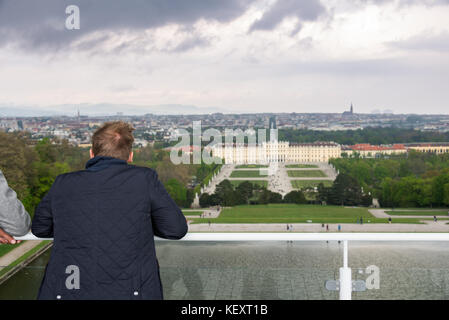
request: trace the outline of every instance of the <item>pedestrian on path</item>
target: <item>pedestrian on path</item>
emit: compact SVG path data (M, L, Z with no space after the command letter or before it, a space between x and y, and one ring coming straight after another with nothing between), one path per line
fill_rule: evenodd
M434 222L437 222L437 218L438 217L434 216Z
M339 233L341 230L341 226L342 225L338 224L338 229Z
M326 231L329 231L329 225L327 223L326 227Z

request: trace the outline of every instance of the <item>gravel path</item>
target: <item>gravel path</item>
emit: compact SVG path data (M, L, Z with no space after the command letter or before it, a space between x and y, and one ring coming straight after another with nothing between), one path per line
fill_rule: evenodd
M434 216L425 215L419 216L421 215L390 215L385 212L387 211L391 211L391 209L369 209L368 211L376 217L379 218L387 218L391 217L392 219L411 218L428 219L432 219L433 217ZM447 218L449 216L446 214L435 214L436 217L443 217ZM405 211L409 212L412 211L421 211L419 210L395 210L396 212ZM440 213L442 212L440 211L434 211ZM432 211L430 210L425 210L428 211Z
M10 264L19 258L33 248L40 244L43 241L26 241L26 242L22 244L18 247L11 251L1 257L0 258L0 270L4 267L8 266Z

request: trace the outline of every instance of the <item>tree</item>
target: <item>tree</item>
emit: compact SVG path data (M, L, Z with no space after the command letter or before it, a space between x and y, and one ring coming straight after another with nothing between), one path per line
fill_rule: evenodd
M327 203L337 205L360 205L362 202L362 191L360 186L357 180L346 174L340 173L334 182L329 194Z
M187 201L187 190L178 180L174 179L170 179L165 183L165 187L167 191L178 206L182 207L186 207L188 206Z
M253 188L254 190L253 184L247 181L244 181L237 186L236 191L237 193L241 195L242 199L246 200L244 202L244 203L248 203L249 199L252 197L253 193Z
M276 193L266 189L263 189L260 193L257 202L260 204L279 203L283 202L282 201L282 195L278 193Z
M302 191L295 190L285 195L283 200L286 204L287 203L304 204L308 202L307 201Z
M210 194L206 193L203 193L199 198L199 203L202 208L212 206L211 202L211 198Z

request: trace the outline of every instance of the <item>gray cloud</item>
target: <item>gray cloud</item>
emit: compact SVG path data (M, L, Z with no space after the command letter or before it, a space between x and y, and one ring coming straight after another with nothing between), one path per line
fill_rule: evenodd
M441 5L445 5L449 4L449 0L399 0L398 3L399 6L418 5L430 6ZM393 2L390 0L356 0L359 4L364 4L368 3L378 5L390 4Z
M377 59L344 60L340 61L319 61L297 62L281 63L274 67L264 67L259 65L257 69L253 69L254 73L248 74L248 77L255 77L264 78L267 74L270 77L280 77L278 78L315 75L318 76L331 76L339 78L366 77L364 78L375 77L393 78L400 77L412 78L427 77L441 78L446 76L449 70L449 66L446 59L442 58L434 64L430 62L407 58L381 58Z
M210 40L200 36L193 36L185 39L180 43L173 48L168 51L175 52L182 52L187 51L193 49L197 47L202 47L210 45Z
M326 10L319 0L306 0L302 1L290 0L278 0L272 7L265 12L261 18L253 23L250 28L250 32L257 30L271 30L277 27L285 18L296 17L299 21L294 30L293 35L300 31L302 24L301 22L308 21L313 21L326 12Z
M0 0L0 47L12 43L26 49L47 50L55 50L67 47L76 40L84 36L97 31L114 32L122 30L141 30L155 28L169 24L191 25L200 19L214 20L221 22L228 22L242 15L254 0L164 0L98 0L94 1L84 0L43 0L37 1L15 0ZM71 4L79 6L81 19L81 30L65 30L65 8ZM86 49L96 44L92 42L80 45L79 49ZM183 48L190 47L187 42Z
M431 51L447 53L449 52L449 32L445 32L437 34L428 33L415 36L401 41L390 42L386 43L391 47L399 48L400 49L414 51Z

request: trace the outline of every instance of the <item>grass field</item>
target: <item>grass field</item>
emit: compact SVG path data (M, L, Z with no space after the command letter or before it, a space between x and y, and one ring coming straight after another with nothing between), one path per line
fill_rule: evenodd
M0 257L4 255L14 249L21 245L24 242L20 242L22 243L12 245L10 244L0 244Z
M291 184L293 188L300 189L308 188L312 188L317 187L321 182L326 187L331 187L332 185L332 181L324 180L291 180Z
M183 214L187 216L199 216L204 212L202 211L183 211Z
M309 170L305 171L297 170L288 170L287 172L289 177L327 177L326 175L323 171L319 170Z
M49 240L45 240L47 241L43 241L35 247L10 264L8 267L1 270L0 271L0 277L2 276L10 270L10 269L26 260L26 259L39 250L45 246L50 242L52 242Z
M318 168L318 166L317 165L303 164L293 164L291 165L287 165L284 167L289 168Z
M260 175L260 174L259 170L241 170L239 171L233 171L230 176L230 177L235 178L250 178L267 177L267 175Z
M234 168L239 169L243 169L247 168L245 169L252 168L268 168L268 165L249 164L247 165L238 165Z
M364 223L388 223L388 219L383 219L376 218L368 212L367 208L347 208L338 206L302 205L288 204L270 204L266 205L249 205L237 206L230 208L225 208L217 219L194 219L194 223L207 223L209 220L214 223L307 223L309 219L314 223L356 223L357 219L363 217ZM420 223L419 219L405 218L403 219L395 219L401 221L393 221L393 223Z
M236 187L240 184L244 182L249 182L254 185L262 186L263 187L267 187L268 185L268 181L264 180L230 180L231 184L235 187Z
M403 215L410 216L432 216L436 215L437 216L442 215L447 216L448 214L449 209L447 210L439 210L431 211L427 210L411 211L385 211L386 214L392 215L405 216Z

